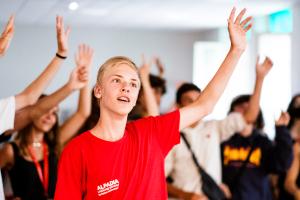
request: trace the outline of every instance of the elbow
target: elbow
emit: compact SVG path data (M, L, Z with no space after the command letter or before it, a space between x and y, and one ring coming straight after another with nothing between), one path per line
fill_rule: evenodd
M24 90L26 91L24 91L19 95L23 100L24 98L24 101L26 105L27 106L35 104L37 102L37 98L39 97L37 97L32 93L28 91Z

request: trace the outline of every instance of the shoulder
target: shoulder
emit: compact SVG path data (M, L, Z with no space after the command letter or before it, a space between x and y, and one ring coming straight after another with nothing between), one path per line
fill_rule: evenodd
M150 125L156 122L161 121L168 121L172 122L172 120L174 120L179 119L180 115L180 114L179 110L177 110L164 114L157 116L150 116L146 117L133 121L130 122L126 125L129 126L144 125Z
M0 166L3 167L8 167L8 166L13 164L14 160L14 152L13 145L10 143L6 143L2 148L0 152L1 152L1 155L2 159L0 159L1 160L2 160L4 166Z
M63 151L63 152L67 153L78 152L87 142L88 144L88 134L91 134L88 132L89 131L85 132L74 138L66 145Z

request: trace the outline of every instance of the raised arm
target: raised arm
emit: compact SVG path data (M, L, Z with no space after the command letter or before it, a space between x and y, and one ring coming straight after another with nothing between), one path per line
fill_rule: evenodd
M194 103L180 109L180 129L184 128L198 121L211 112L220 97L224 91L227 84L242 54L246 48L247 43L246 40L246 32L251 28L252 24L246 25L251 20L251 16L242 21L241 22L242 18L246 11L246 9L244 9L240 12L235 21L234 22L235 14L235 7L233 9L228 20L228 28L231 44L230 49L228 53L220 67L212 79L203 91L198 99Z
M158 57L154 57L154 61L158 70L159 74L159 77L162 78L163 78L164 74L164 67L161 61Z
M291 194L293 195L296 200L300 200L300 189L297 185L297 178L299 174L299 170L300 166L299 161L299 157L300 147L298 143L295 143L293 146L293 159L291 167L288 169L285 180L284 185L285 189Z
M64 122L60 129L60 133L58 137L58 141L61 147L63 147L78 131L82 126L91 113L91 93L89 88L88 83L80 90L80 93L77 111L68 119ZM86 45L80 45L78 51L78 53L76 57L76 63L77 67L81 67L85 68L87 72L86 77L87 80L89 80L89 73L91 69L92 60L93 56L93 49Z
M14 31L14 15L12 15L9 19L9 20L1 35L0 40L0 57L4 56L6 52L9 47L12 37L13 39Z
M57 42L58 50L57 48L57 53L51 61L43 72L22 92L16 95L16 110L18 110L28 105L31 105L35 103L41 94L48 85L53 78L55 74L56 74L64 59L62 58L66 58L68 51L68 39L70 31L70 28L67 28L67 30L64 30L64 26L62 17L58 16L57 15L56 22ZM18 123L17 119L15 123Z
M256 68L256 79L255 84L254 91L250 98L248 108L244 114L244 118L247 123L251 124L255 122L259 113L259 103L261 95L262 85L263 87L263 82L266 76L271 69L273 65L273 64L272 60L268 57L267 56L262 64L259 64L259 57L257 57Z
M150 76L149 78L150 72L151 62L149 63L146 62L144 57L143 55L142 61L143 59L143 63L139 70L141 78L142 87L145 103L146 108L147 116L155 116L159 115L159 107L156 101L154 93L151 87L150 80Z
M293 151L292 147L293 145L291 135L288 129L287 128L290 118L289 114L285 112L283 112L280 117L276 122L276 131L275 140L274 142L269 144L270 145L265 145L265 149L263 153L267 154L266 155L266 160L262 161L263 165L264 168L265 166L266 171L271 172L280 173L285 172L290 168L293 158Z

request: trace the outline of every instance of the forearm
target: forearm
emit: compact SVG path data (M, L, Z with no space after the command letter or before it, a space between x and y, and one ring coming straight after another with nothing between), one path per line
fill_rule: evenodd
M291 194L295 194L299 189L296 184L296 183L297 182L288 180L286 181L285 182L284 186L287 191Z
M167 183L167 189L169 196L177 198L183 199L185 195L185 192L182 190L176 187L170 183Z
M255 83L254 91L250 98L249 103L249 105L244 115L244 118L246 122L250 124L254 123L257 118L260 108L259 110L259 105L261 94L262 87L264 78L260 77L257 77Z
M224 91L229 80L238 62L243 52L240 50L233 49L231 48L228 53L216 74L215 75L206 87L198 99L195 104L199 106L205 106L207 109L207 113L211 112L211 111Z
M81 89L80 90L79 98L78 103L78 107L77 112L84 118L86 118L90 116L91 112L91 92L89 87L87 83L87 85Z
M16 95L16 110L20 109L28 105L31 105L35 103L41 94L48 85L55 75L60 67L63 61L63 60L55 56L51 61L44 71L23 91L20 94Z
M72 115L64 122L60 128L59 134L58 137L58 144L60 149L63 149L64 145L77 134L79 130L89 116L91 112L91 93L89 89L88 85L83 88L80 91L78 106L78 108L76 112Z
M190 105L180 109L180 130L200 120L211 112L220 97L224 91L227 84L231 75L243 52L240 50L236 50L231 48L228 53L216 74L209 83L196 101Z
M149 116L158 116L159 114L159 106L156 101L155 96L150 84L149 76L147 77L143 77L141 78L142 84L143 92L145 103L146 108L148 117Z
M67 84L66 84L58 90L52 94L41 99L40 99L34 107L33 111L32 112L32 118L37 118L47 112L55 106L56 106L74 91L74 90L68 82Z

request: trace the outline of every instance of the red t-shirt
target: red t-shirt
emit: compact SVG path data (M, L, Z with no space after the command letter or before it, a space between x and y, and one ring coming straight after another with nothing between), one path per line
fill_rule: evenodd
M75 200L83 199L92 200L100 199L131 200L163 200L167 199L166 185L164 173L164 158L172 147L180 142L179 125L179 110L157 117L149 117L128 123L125 130L124 135L120 140L113 142L106 141L96 137L88 131L75 138L67 145L62 154L59 163L58 178L55 195L55 200L66 200L70 199Z

